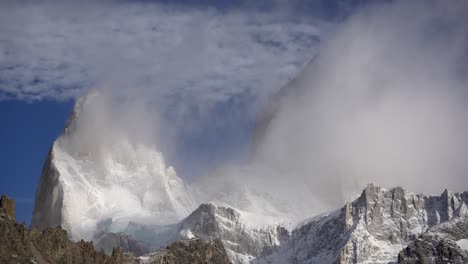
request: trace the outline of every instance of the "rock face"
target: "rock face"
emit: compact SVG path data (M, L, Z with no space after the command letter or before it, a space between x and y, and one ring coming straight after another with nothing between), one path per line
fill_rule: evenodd
M141 257L142 262L146 264L229 264L231 263L229 259L222 243L219 239L211 243L200 239L192 239L190 240L183 240L175 242L169 246L168 246L166 250L154 253Z
M466 263L468 260L456 242L452 240L443 238L439 236L425 233L419 237L406 248L399 253L398 258L398 262L404 264L412 264L421 263L426 264L459 263Z
M468 193L457 194L446 191L440 196L426 196L408 192L401 188L396 188L385 190L370 184L357 200L332 213L315 217L307 221L292 232L290 241L277 252L263 260L258 260L257 263L305 263L382 263L395 262L400 251L424 232L431 228L443 228L444 224L467 215Z
M41 232L36 229L32 229L28 230L25 225L19 224L12 218L10 213L14 210L13 201L3 196L2 199L0 215L0 247L0 263L30 263L49 264L60 263L115 264L123 263L124 257L119 250L113 251L111 256L95 251L92 242L86 242L82 240L75 243L69 240L66 231L61 228L48 228ZM5 201L9 201L7 205L8 210L4 210Z
M404 249L398 254L398 262L406 264L421 263L433 264L438 263L464 263L468 262L468 252L466 249L462 249L457 243L457 241L466 240L468 237L468 217L460 217L433 227L413 241Z
M0 199L0 214L6 215L8 217L12 219L16 219L15 212L14 200L8 198L5 194L3 194Z
M288 241L289 233L285 228L277 225L269 226L265 226L265 228L255 228L250 226L248 221L235 209L211 204L202 204L200 207L187 217L177 224L162 226L141 225L130 223L125 230L129 237L137 237L144 240L138 243L147 243L154 250L168 243L166 241L188 240L198 238L207 241L213 241L220 240L224 245L233 263L245 263L247 260L270 254L280 245ZM96 244L99 246L103 244L102 239Z
M62 217L64 193L62 183L59 177L60 174L55 165L54 158L53 147L49 152L42 171L40 181L36 192L34 212L32 218L32 225L40 229L44 229L47 227L52 227L61 226L67 228L68 224L64 222Z
M272 226L262 229L249 227L249 223L242 219L241 215L234 209L225 207L215 206L211 204L203 204L179 224L179 237L184 236L191 236L208 240L220 239L232 255L232 259L236 259L236 254L249 256L254 258L269 254L275 248L289 239L289 233L284 227L278 226Z

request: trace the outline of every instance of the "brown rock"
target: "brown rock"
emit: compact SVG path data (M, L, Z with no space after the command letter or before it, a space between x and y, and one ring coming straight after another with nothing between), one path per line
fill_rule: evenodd
M10 199L4 194L3 194L0 199L0 214L5 214L9 217L14 220L16 219L15 214L15 209L14 200Z
M1 199L0 224L0 263L17 263L58 264L65 263L76 264L80 263L89 264L124 264L122 252L116 250L111 257L102 252L95 251L92 242L86 242L82 240L78 242L73 242L69 239L66 231L60 227L54 228L46 228L43 232L33 229L28 230L24 224L18 224L14 219L14 205L13 200L9 199L3 195Z
M149 254L151 264L231 264L226 251L221 241L217 240L211 242L200 239L177 241L168 246L165 251Z

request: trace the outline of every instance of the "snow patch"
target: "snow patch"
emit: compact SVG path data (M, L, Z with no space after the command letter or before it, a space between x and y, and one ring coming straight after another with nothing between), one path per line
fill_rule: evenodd
M468 250L468 239L462 239L460 240L459 240L456 242L458 246L464 250Z
M195 236L191 231L190 229L184 229L180 231L180 234L181 238L190 239L196 238L195 237Z

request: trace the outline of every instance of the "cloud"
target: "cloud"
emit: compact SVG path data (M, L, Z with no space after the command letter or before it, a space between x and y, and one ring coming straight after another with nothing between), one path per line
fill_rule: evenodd
M42 1L21 3L6 2L2 4L2 20L0 46L1 53L0 92L2 99L41 100L45 99L64 100L81 96L90 88L98 85L115 90L135 89L161 97L176 94L195 96L200 100L214 101L223 100L246 89L255 89L262 93L268 93L277 89L302 68L304 64L312 57L320 35L317 22L310 19L275 18L273 14L252 13L239 10L220 11L214 8L141 2L89 1L79 5L69 2L62 3Z
M279 187L287 177L289 184L305 184L310 191L308 210L321 207L333 208L348 200L371 182L386 187L403 186L411 191L438 194L445 188L461 192L468 188L466 173L468 169L468 122L466 118L468 111L467 69L468 35L466 13L468 6L464 1L418 1L412 2L398 1L393 3L371 6L354 15L325 43L316 59L286 88L277 113L273 117L267 128L254 163L270 168L277 173L269 174L267 183ZM278 188L278 196L296 195L290 188Z
M194 164L186 171L195 171L194 167L236 152L248 143L248 136L242 131L252 126L256 109L271 95L297 74L316 52L323 34L322 30L328 26L319 20L305 16L282 15L277 17L277 11L263 12L254 8L224 8L214 5L174 4L146 1L88 1L78 4L72 1L44 1L4 2L0 3L0 100L22 100L26 101L75 99L95 88L119 100L140 102L149 111L139 116L159 116L165 120L158 130L161 138L155 140L168 146L162 146L167 156L178 157L170 160L182 170L186 164ZM149 123L159 123L158 118L142 121ZM235 142L221 146L216 142ZM196 153L208 149L202 156ZM194 155L204 160L193 160ZM222 139L231 136L230 140Z

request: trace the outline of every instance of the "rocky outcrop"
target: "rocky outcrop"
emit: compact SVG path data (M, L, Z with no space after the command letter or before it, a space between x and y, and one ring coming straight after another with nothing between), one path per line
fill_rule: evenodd
M11 215L14 210L13 202L4 196L2 198L0 216L0 242L0 263L37 263L39 264L46 263L50 264L59 263L119 264L124 263L124 256L120 250L114 250L111 256L95 251L92 242L86 242L82 240L76 243L69 240L66 231L61 228L47 228L42 232L35 229L27 229L24 224L18 224ZM11 201L6 203L8 206L4 207L6 201Z
M168 241L186 240L196 238L202 239L207 242L211 241L220 240L228 252L232 262L237 263L245 263L242 258L255 258L270 254L283 243L287 242L289 238L289 231L280 225L265 225L265 227L254 227L236 209L210 204L201 204L198 209L193 212L187 217L180 222L172 225L158 226L160 225L145 225L134 223L129 223L125 230L128 237L139 238L142 242L137 242L140 244L146 244L151 249L155 249L166 246ZM101 240L106 240L105 234ZM102 244L100 240L98 247Z
M152 264L229 264L231 263L224 247L220 240L216 240L212 242L207 242L201 239L193 239L189 240L183 240L175 242L169 246L168 246L166 250L150 254L140 258L143 263Z
M460 219L468 214L467 208L468 200L468 193L453 193L446 191L440 196L426 196L405 191L403 188L393 188L388 190L369 185L362 193L359 198L336 211L310 219L293 231L290 240L276 253L262 260L258 260L259 263L268 263L268 261L275 263L381 263L396 262L400 251L426 231L442 229L451 223L455 223ZM446 245L448 241L440 242L434 241Z
M468 199L467 193L452 193L446 190L439 196L427 196L408 192L400 187L386 190L370 185L362 194L359 199L343 208L346 222L345 228L350 234L349 238L340 255L339 262L348 263L370 261L375 263L389 261L394 261L396 256L399 251L423 232L440 224L463 216L468 215L467 207Z
M457 241L468 239L468 217L460 217L433 227L413 241L404 249L398 254L398 262L405 264L421 263L425 264L452 263L468 263L468 252L457 245Z
M249 224L244 221L236 210L231 208L212 205L213 204L203 204L179 224L179 234L185 235L189 234L195 237L204 239L210 241L210 240L219 239L224 243L225 247L233 252L256 257L269 254L278 246L289 239L289 233L284 227L278 226L271 226L263 229L255 228L249 228Z
M0 214L2 214L12 219L16 219L15 212L14 200L8 198L5 194L3 194L0 199Z
M22 263L51 264L60 263L99 264L134 264L138 263L165 264L230 264L226 250L220 240L207 241L196 239L175 241L164 250L160 251L138 258L133 254L121 253L127 251L136 251L141 250L141 245L124 234L106 234L105 239L100 241L108 246L117 245L117 247L110 249L107 256L104 251L96 251L92 242L79 241L74 243L68 238L67 231L60 227L54 228L45 228L42 232L35 228L29 229L23 224L18 224L10 213L14 211L14 204L12 200L2 195L0 211L0 255L0 263Z
M60 178L60 173L54 163L54 158L53 147L49 151L47 158L44 164L35 197L35 201L32 219L32 225L41 230L45 229L47 227L54 227L61 226L67 228L67 224L62 220L63 198L63 187Z
M433 264L456 263L466 263L468 259L460 247L453 240L441 237L441 236L429 233L425 233L420 236L402 251L398 254L398 262L404 264L415 264L419 263L424 264Z

